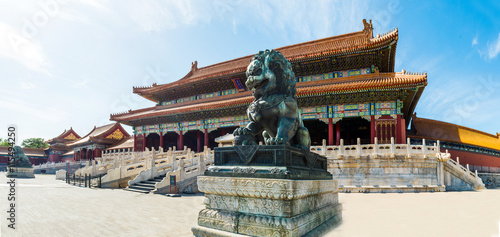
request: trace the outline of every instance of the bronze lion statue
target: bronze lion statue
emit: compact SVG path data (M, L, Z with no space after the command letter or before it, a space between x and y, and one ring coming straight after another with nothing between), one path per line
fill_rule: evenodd
M295 75L289 62L280 52L272 50L266 50L254 55L246 71L247 80L245 83L248 89L253 90L254 100L249 106L247 110L248 119L250 120L246 127L238 128L233 132L235 145L256 145L256 137L261 133L266 145L277 145L282 144L295 146L303 149L308 150L311 142L309 132L304 126L296 100Z
M13 149L13 159L10 160L9 165L11 167L25 167L29 168L33 166L32 165L29 160L27 156L24 153L23 149L19 146L14 146Z

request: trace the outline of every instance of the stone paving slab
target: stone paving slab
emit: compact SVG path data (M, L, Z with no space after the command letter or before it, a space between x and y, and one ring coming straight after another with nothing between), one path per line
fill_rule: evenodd
M142 194L116 189L92 189L69 185L62 181L55 180L55 175L36 175L36 179L17 179L18 187L16 188L18 200L16 231L7 228L6 218L7 188L7 179L4 174L0 172L0 198L2 205L0 216L2 236L191 236L190 227L196 225L198 213L203 207L203 195L184 196L179 198L173 198L162 195Z
M36 175L36 179L17 179L16 191L18 199L16 211L16 230L7 229L7 197L9 190L5 173L0 173L0 216L1 236L192 236L191 227L196 225L198 212L204 208L202 195L186 195L176 198L155 194L140 194L117 189L90 189L68 185L63 181L55 180L55 175ZM500 237L500 189L473 192L462 192L363 194L359 193L339 194L339 199L343 206L343 222L325 236L459 236L475 236Z

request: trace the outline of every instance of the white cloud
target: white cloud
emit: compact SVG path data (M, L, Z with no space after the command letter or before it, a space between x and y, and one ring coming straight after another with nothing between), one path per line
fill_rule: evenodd
M84 80L74 85L74 87L81 87L85 86L88 82L87 78L86 80L85 78Z
M488 55L487 53L488 59L492 59L496 57L500 52L500 32L496 41L495 41L491 44L488 43Z
M50 73L46 68L49 64L45 55L43 49L41 45L37 40L33 39L29 40L23 37L21 33L17 30L9 25L0 22L0 35L5 36L0 38L0 56L10 58L20 63L31 70L41 72L50 75Z
M21 82L21 88L27 90L33 89L37 87L32 83Z
M362 26L361 19L368 17L373 17L374 25L380 28L375 30L382 33L393 27L390 23L392 15L396 14L390 5L385 9L376 9L368 3L349 2L334 0L315 1L315 5L301 1L281 1L259 2L236 0L228 0L204 1L189 0L185 1L146 1L140 2L136 1L106 2L108 4L101 8L112 9L120 24L127 27L137 27L140 31L157 32L167 29L173 29L184 26L195 25L204 25L216 20L228 23L228 27L236 34L241 26L251 26L250 30L267 34L271 33L286 35L298 35L297 40L301 40L313 38L319 38L361 30Z
M102 1L90 0L80 0L81 3L85 4L97 9L104 11L108 11L108 8L104 5L103 5Z
M6 113L19 115L20 114L38 118L48 122L58 122L63 120L67 118L69 114L67 111L63 111L49 106L45 107L41 107L35 104L29 103L6 93L2 93L0 96L0 110Z
M471 46L474 46L478 44L479 43L478 40L478 35L476 35L473 39L471 44L473 45Z

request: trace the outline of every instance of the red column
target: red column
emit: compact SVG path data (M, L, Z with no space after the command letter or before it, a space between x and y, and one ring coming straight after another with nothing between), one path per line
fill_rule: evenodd
M332 120L334 119L330 118L328 120L328 145L333 145L334 143L333 128L333 124Z
M197 131L197 151L199 152L202 150L201 145L202 147L201 140L201 132L199 131Z
M134 134L134 141L133 150L137 150L137 136L138 135Z
M163 132L160 132L160 142L159 147L165 148L164 147L164 143Z
M180 131L179 137L178 138L179 148L178 148L179 150L183 150L184 145L183 140L183 131Z
M146 147L146 135L144 134L142 134L143 138L143 146L142 151L145 151Z
M336 145L339 146L340 144L340 123L342 122L338 121L336 124Z
M406 141L406 128L405 119L403 118L401 118L401 125L400 123L401 127L400 125L401 129L401 143L405 143Z
M402 143L401 138L402 131L401 130L401 115L397 115L397 119L395 127L395 132L396 134L394 136L397 144L401 144Z
M208 138L209 137L208 134L209 136L208 131L206 128L204 131L204 145L208 147L209 143Z
M371 117L371 123L370 121L371 129L371 144L372 144L376 143L374 141L375 136L376 138L376 130L375 123L376 125L375 117L373 114Z
M226 133L225 129L221 129L221 136L227 135L226 134Z

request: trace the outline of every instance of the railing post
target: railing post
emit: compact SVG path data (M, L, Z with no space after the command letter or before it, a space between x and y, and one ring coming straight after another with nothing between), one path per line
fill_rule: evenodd
M184 180L185 178L185 171L184 160L181 159L179 163L179 167L180 165L179 169L180 173L179 178L179 182Z
M204 156L202 153L199 157L199 174L203 174L206 169L204 158Z
M151 168L150 175L150 179L153 179L154 175L153 172L155 167L156 153L157 152L153 152L151 160L151 165L150 170Z
M361 144L359 136L357 139L357 144L356 148L357 150L357 154L356 158L359 158L357 159L361 158Z
M344 143L343 139L340 139L340 144L338 158L343 158L344 154Z
M424 158L427 158L427 148L425 139L422 139L422 150Z
M326 156L326 139L323 139L322 142L322 155L325 156Z
M172 169L173 171L177 169L177 165L176 156L174 153L172 156Z
M390 156L391 158L395 158L395 148L394 137L391 137L391 141L390 152L391 152Z
M436 143L437 151L435 151L439 153L440 151L440 142L438 139Z
M411 145L410 138L407 138L407 158L411 158Z
M456 161L458 165L459 164L460 166L459 158L458 156Z
M378 150L378 138L376 137L374 137L374 147L373 151L374 153L373 158L377 158L378 156L379 151Z

